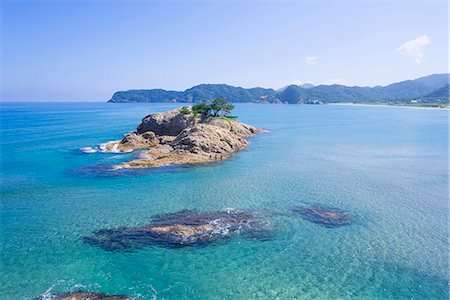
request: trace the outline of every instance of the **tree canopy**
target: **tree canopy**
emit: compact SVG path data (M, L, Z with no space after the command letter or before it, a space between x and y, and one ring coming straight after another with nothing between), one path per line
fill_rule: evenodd
M192 109L194 116L200 115L204 117L229 117L229 113L234 109L234 105L230 104L226 99L220 98L216 98L210 103L204 102L193 105Z

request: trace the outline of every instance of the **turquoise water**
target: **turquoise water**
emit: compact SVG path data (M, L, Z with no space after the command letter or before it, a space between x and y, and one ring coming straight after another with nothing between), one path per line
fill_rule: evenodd
M82 289L110 293L128 294L140 299L448 299L448 129L448 111L403 108L289 105L237 105L236 113L242 121L272 131L252 138L251 146L223 163L190 167L175 167L124 173L107 171L107 166L129 158L136 154L83 154L79 148L119 139L123 133L133 130L145 114L174 108L176 104L115 104L97 103L35 104L3 103L1 114L1 260L0 299L31 299L47 291L56 292ZM101 228L146 225L153 214L190 209L205 211L234 207L239 209L289 211L296 206L317 204L339 208L357 216L355 224L338 228L326 228L294 216L278 214L270 217L277 229L275 237L261 241L236 237L224 243L202 247L175 248L149 247L133 252L109 252L83 243L82 238Z

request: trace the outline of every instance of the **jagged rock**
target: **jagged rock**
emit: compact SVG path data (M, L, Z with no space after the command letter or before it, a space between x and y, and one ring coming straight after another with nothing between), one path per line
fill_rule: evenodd
M172 136L165 135L161 136L158 136L158 138L161 144L170 144L176 137L177 136Z
M160 141L153 132L149 131L139 134L136 132L131 132L125 135L123 139L119 141L113 141L102 144L99 146L101 152L122 153L130 152L135 150L152 147L158 145Z
M122 152L126 152L132 150L146 148L158 145L160 142L153 131L147 131L139 135L137 132L131 132L125 135L123 139L119 142L119 148Z
M267 238L272 234L272 225L264 218L258 214L240 210L229 209L220 211L210 212L180 211L181 212L158 215L154 217L152 223L143 227L131 228L103 229L95 232L93 236L85 237L84 240L88 244L96 246L108 251L128 251L138 249L144 246L151 245L170 247L196 246L203 245L226 239L232 236L239 235L243 235L248 237Z
M339 227L351 224L353 220L353 216L347 213L337 209L330 209L319 207L302 207L293 209L294 213L298 214L304 219L313 223L329 228Z
M161 136L165 135L174 136L178 135L181 131L191 125L193 121L191 117L193 115L187 115L180 113L180 109L176 109L167 112L150 114L142 119L142 123L137 127L137 131L139 134L143 133L147 131L153 131L156 135Z
M207 124L208 124L223 128L228 129L234 134L242 138L247 138L259 133L266 132L265 130L259 129L254 127L235 120L231 120L220 118L214 118L209 120L208 119Z
M132 298L124 295L108 295L103 293L89 292L85 292L80 291L76 292L73 292L60 294L50 295L46 295L39 298L37 299L40 300L45 300L49 299L54 300L132 300Z
M170 145L176 150L184 150L196 154L203 154L209 156L211 153L216 154L224 154L228 155L241 149L247 146L249 143L239 135L234 134L230 129L216 126L209 124L197 124L187 128L182 131Z

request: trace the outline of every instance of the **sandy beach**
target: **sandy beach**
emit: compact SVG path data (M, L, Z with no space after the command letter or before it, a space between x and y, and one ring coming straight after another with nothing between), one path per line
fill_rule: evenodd
M379 104L369 104L345 103L329 103L329 105L349 106L356 106L375 107L391 107L404 108L413 109L440 110L447 110L450 108L448 107L437 107L413 106L399 105Z

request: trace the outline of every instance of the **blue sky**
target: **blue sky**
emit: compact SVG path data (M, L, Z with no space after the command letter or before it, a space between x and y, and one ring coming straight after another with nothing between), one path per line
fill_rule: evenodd
M7 101L107 101L116 90L155 88L182 90L201 83L224 83L246 87L256 86L277 88L294 83L362 85L382 85L435 73L446 73L448 69L448 10L446 1L371 1L362 3L358 1L292 1L286 2L226 1L169 2L154 1L2 1L2 50L2 87L1 100Z

